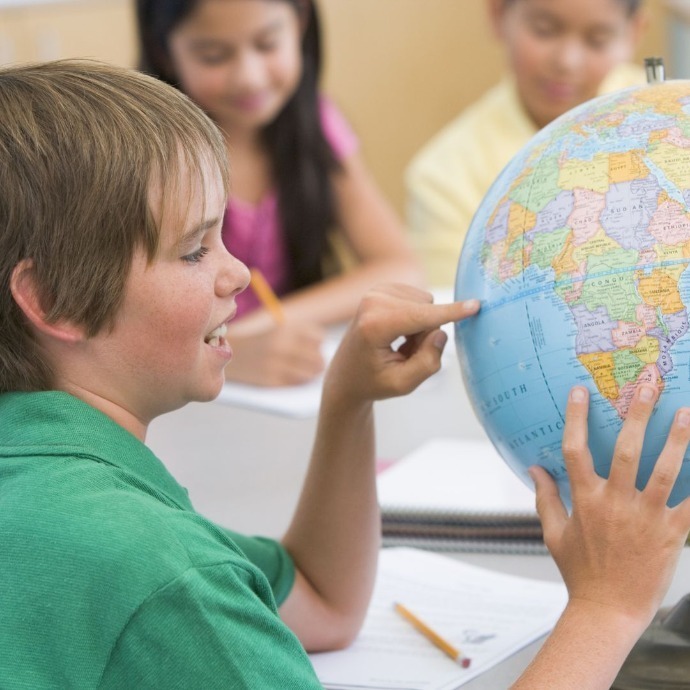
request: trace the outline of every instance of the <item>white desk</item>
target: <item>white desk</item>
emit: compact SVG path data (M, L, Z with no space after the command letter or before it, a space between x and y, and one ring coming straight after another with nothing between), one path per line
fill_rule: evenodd
M307 465L316 423L315 419L288 419L213 403L192 405L157 420L150 429L148 443L189 493L198 511L219 523L241 532L280 537L293 510ZM464 392L454 353L447 353L442 371L409 397L377 403L376 412L377 444L379 457L397 459L434 436L484 437L484 433L475 418ZM480 566L546 580L559 580L558 572L550 557L527 555L461 554L462 559ZM498 690L507 687L520 675L543 641L538 641L464 687L470 690ZM665 603L674 605L690 588L690 549L686 549Z
M182 485L188 489L196 510L215 521L239 531L275 536L282 534L294 507L308 462L317 419L293 419L215 403L193 404L156 420L151 426L147 442ZM464 392L454 351L444 353L444 368L410 396L376 403L377 448L379 457L398 459L434 436L486 437Z

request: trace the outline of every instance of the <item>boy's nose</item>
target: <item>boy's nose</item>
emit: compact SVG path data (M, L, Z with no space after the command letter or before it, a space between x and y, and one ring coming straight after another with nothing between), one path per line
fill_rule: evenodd
M584 48L579 39L572 37L565 37L557 43L554 53L554 60L557 67L564 72L571 72L579 69L582 65L584 58Z
M249 283L250 277L249 269L244 264L229 253L226 252L221 269L216 280L216 294L221 297L234 296L245 290Z

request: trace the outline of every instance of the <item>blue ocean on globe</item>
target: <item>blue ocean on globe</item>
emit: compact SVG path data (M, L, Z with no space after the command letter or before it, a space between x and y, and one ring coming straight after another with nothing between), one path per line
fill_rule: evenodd
M526 469L533 464L543 465L558 482L563 501L570 506L570 491L561 449L566 403L572 385L585 385L590 391L589 441L598 474L607 477L614 445L636 387L647 380L662 390L646 435L638 477L638 488L646 484L677 409L690 404L690 336L688 328L690 237L690 81L669 81L625 90L594 99L561 116L535 136L497 178L474 217L459 262L455 290L456 299L479 298L481 313L456 325L456 345L464 381L477 416L504 460L527 485L533 486ZM690 494L690 458L687 454L668 504L674 505Z

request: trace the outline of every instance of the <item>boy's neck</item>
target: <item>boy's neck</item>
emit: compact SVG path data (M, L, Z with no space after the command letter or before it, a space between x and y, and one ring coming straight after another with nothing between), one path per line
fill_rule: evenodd
M142 442L145 442L146 435L149 423L138 418L136 414L115 400L109 399L73 383L63 382L58 382L57 389L66 392L91 406L104 414L121 426Z

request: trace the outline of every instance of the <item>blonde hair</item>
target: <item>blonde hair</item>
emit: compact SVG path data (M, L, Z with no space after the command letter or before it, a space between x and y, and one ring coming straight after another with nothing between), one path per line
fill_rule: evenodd
M83 327L90 337L111 325L121 303L135 248L142 247L151 261L158 249L159 231L151 209L150 190L155 183L164 195L173 194L182 174L203 180L202 167L208 160L218 168L227 191L227 156L222 137L214 124L183 94L162 82L136 72L96 62L67 60L0 69L0 372L0 392L50 389L53 374L34 338L27 321L9 291L13 268L22 260L30 260L40 302L48 321L66 320Z

